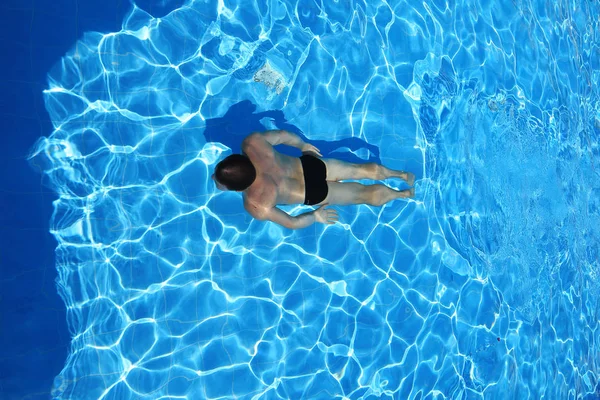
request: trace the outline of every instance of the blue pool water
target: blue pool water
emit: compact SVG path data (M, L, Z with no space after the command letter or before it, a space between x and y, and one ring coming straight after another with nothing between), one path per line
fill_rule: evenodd
M600 6L594 2L447 2L361 1L299 2L269 0L255 3L191 1L159 19L136 7L126 17L121 31L105 34L89 32L51 69L44 99L54 127L31 151L30 163L44 172L44 182L57 193L50 229L56 239L57 287L65 303L72 342L67 360L51 391L54 398L199 398L298 399L451 398L586 399L599 397L600 329L599 251L600 227L600 106L597 89L600 61ZM341 223L292 231L251 219L244 211L239 194L218 192L210 178L215 164L231 151L238 152L242 137L253 130L277 127L294 131L323 148L326 155L352 161L369 160L417 173L417 198L377 207L339 207ZM308 207L283 207L294 215Z

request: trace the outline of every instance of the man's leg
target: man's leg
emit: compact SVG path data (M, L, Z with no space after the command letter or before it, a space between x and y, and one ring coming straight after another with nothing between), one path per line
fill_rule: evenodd
M414 174L409 172L394 170L388 168L382 165L374 163L356 164L350 163L335 159L327 158L329 159L321 159L325 162L327 169L327 181L338 181L350 179L362 179L383 180L389 178L396 177L402 179L412 186L414 183Z
M364 185L352 182L336 182L328 181L328 194L325 200L321 204L327 203L330 205L342 205L365 204L376 206L380 206L390 201L400 198L410 198L414 197L414 188L398 191L381 184L369 185Z

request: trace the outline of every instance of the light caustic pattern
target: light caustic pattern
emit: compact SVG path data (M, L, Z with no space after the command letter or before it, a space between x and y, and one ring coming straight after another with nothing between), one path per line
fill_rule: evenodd
M496 1L441 2L373 1L271 2L192 1L159 20L134 7L118 33L87 33L51 72L45 102L56 129L36 144L31 159L58 195L51 230L57 239L58 288L67 306L72 347L64 369L56 379L52 394L57 398L207 398L280 399L469 398L568 399L596 397L599 379L599 310L600 171L598 85L600 64L597 2ZM209 119L223 116L230 107L244 99L256 104L259 111L279 109L312 140L335 140L356 137L380 148L381 161L392 168L413 170L418 174L417 199L376 208L365 206L340 208L341 222L333 226L317 225L293 232L247 217L238 194L217 192L210 178L213 168L231 150L219 143L207 143L202 133ZM301 207L286 207L292 214L305 210ZM355 155L367 159L369 154L357 149Z

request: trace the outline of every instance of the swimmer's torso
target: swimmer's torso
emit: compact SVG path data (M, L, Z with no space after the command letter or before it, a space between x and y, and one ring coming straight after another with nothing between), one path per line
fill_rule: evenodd
M246 207L262 207L271 208L278 204L304 204L305 186L302 166L299 158L289 156L278 152L267 142L262 137L256 140L247 140L242 150L249 158L256 170L256 179L245 192L244 201Z

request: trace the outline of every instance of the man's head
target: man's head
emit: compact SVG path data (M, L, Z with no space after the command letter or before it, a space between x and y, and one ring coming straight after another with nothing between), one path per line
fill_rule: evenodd
M254 181L256 177L256 171L252 163L246 156L238 154L232 154L217 164L215 172L212 176L220 190L225 190L242 191L248 188Z

